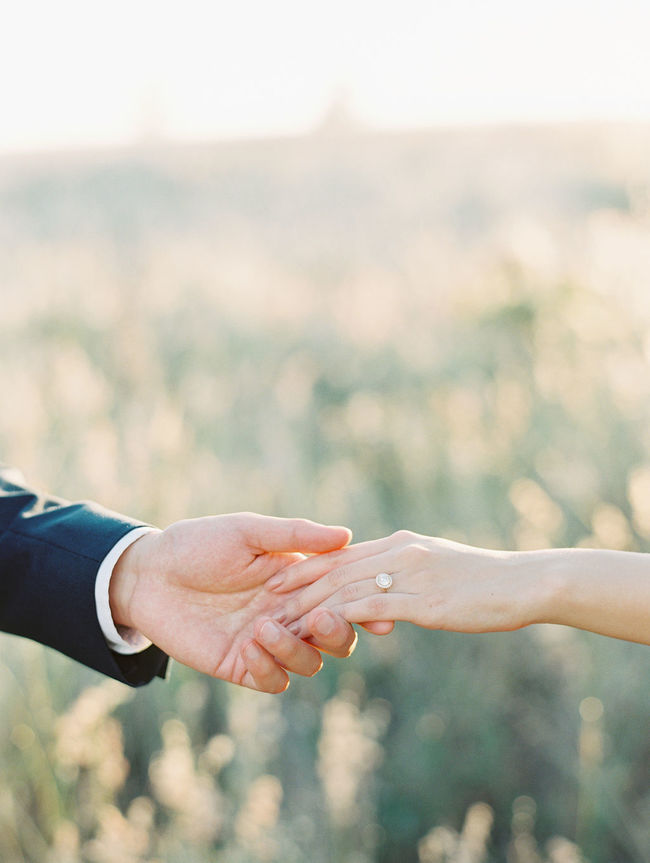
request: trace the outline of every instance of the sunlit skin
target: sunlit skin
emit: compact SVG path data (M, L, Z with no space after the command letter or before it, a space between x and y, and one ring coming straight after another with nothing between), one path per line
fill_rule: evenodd
M562 624L621 639L650 644L650 555L640 553L587 549L552 549L524 552L494 551L404 531L382 539L363 543L307 559L278 574L268 585L271 590L286 597L283 610L275 616L296 635L304 634L315 608L329 608L350 622L404 620L426 628L475 633L514 630L536 623ZM378 573L390 573L394 582L388 591L382 591L374 581Z
M291 634L270 617L285 600L265 588L268 580L287 565L303 559L303 554L324 553L348 544L351 534L347 528L325 526L301 519L282 519L243 513L180 521L163 530L142 537L126 550L116 565L110 587L111 610L116 624L135 628L175 659L211 676L266 692L281 692L289 685L288 671L309 677L322 667L321 650L342 658L353 651L357 639L351 625L327 610L318 610L306 620L304 639ZM393 625L379 622L373 629L379 633L389 631Z

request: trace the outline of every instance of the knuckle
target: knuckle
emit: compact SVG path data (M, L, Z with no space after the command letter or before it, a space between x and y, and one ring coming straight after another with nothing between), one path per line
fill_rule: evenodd
M301 642L292 639L290 642L283 646L282 652L278 651L277 656L281 657L280 661L284 664L290 666L295 664L300 655Z
M328 577L330 584L333 588L339 588L344 586L346 582L346 577L347 573L345 567L339 566L330 572Z
M423 544L416 542L411 542L402 552L402 558L408 565L417 566L424 564L426 562L429 553L427 548Z
M359 594L359 586L353 583L351 584L346 584L342 586L339 592L340 597L341 601L345 603L353 600L357 598Z
M221 519L226 523L230 523L234 526L242 526L248 522L254 514L246 512L238 512L236 513L231 513L221 516Z
M302 518L292 518L290 521L290 529L293 540L297 542L306 535L307 532L312 523L308 519Z
M252 513L239 512L218 516L221 529L228 530L240 534L245 534L251 528L252 522Z
M284 618L286 622L294 622L300 616L301 612L298 599L289 599L283 604L282 609L284 613Z
M390 538L402 542L409 542L413 540L416 535L412 532L408 530L404 529L400 529L392 534Z
M369 600L368 606L371 617L377 616L379 619L386 611L386 597L382 595L375 596L372 596Z

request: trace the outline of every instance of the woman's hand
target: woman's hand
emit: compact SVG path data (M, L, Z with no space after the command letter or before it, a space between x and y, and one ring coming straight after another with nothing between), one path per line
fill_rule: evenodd
M359 623L404 620L429 628L473 633L515 630L533 623L562 624L621 639L650 644L650 554L598 549L549 549L521 552L493 551L402 531L384 539L355 545L301 561L281 571L266 584L274 593L302 590L289 596L277 619L299 636L305 633L324 605L348 621ZM381 572L392 576L391 588L383 592L374 579Z
M304 589L287 600L286 607L276 618L297 635L306 633L306 617L311 610L321 605L331 608L350 622L405 620L427 628L471 632L514 630L534 622L534 602L526 572L516 569L517 553L481 549L446 540L401 531L383 539L359 544L337 551L312 557L291 566L272 579L267 586L277 593ZM389 590L383 592L374 580L379 573L389 573L393 581Z

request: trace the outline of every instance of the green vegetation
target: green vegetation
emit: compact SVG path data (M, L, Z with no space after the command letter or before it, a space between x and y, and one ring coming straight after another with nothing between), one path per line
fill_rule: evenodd
M187 516L244 509L349 524L361 540L404 528L497 547L585 545L650 550L650 262L646 129L572 129L349 136L0 162L0 383L5 408L0 414L0 454L34 481L69 498L88 497L160 525ZM401 625L386 639L364 635L351 661L330 661L315 680L296 680L284 697L263 696L210 681L176 664L170 679L134 693L33 644L3 636L0 645L0 859L5 863L303 863L536 863L646 863L650 858L650 651L644 647L552 627L487 637L431 633Z

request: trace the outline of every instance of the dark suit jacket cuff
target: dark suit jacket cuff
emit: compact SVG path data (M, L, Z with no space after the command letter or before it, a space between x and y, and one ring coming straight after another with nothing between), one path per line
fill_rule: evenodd
M132 686L142 685L156 676L165 677L169 657L154 646L138 654L124 656L111 651L103 635L97 618L94 591L96 575L102 560L121 537L142 524L92 503L67 503L3 481L0 471L0 629L39 641L90 667ZM2 519L8 512L13 516L10 520Z

